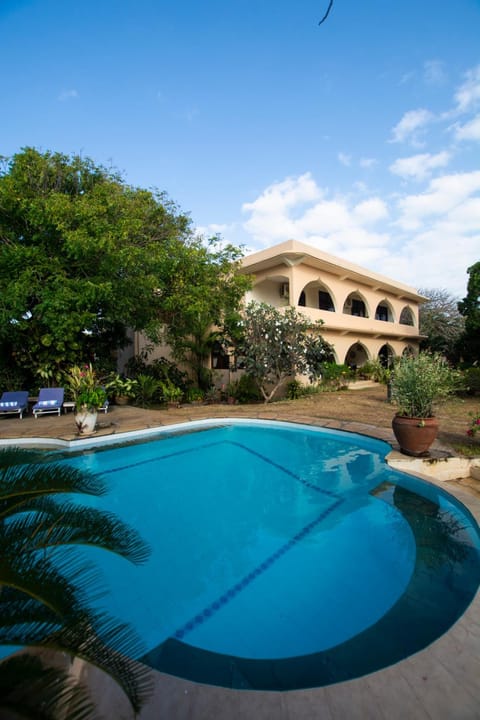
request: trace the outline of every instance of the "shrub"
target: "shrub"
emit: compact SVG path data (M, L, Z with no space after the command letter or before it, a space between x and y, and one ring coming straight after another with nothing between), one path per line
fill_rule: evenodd
M480 367L471 367L464 371L464 383L466 392L470 395L475 395L480 393Z
M150 375L141 373L143 374L138 375L136 380L137 384L135 391L135 400L137 404L144 408L149 407L158 397L160 390L160 381Z
M245 373L238 379L233 397L241 404L255 403L263 400L263 396L255 379L250 374Z
M398 408L398 414L408 417L428 418L434 416L434 404L445 400L455 389L458 379L457 375L440 355L436 354L421 353L417 356L403 356L394 367L391 380L391 398Z
M323 366L322 379L322 385L323 389L336 390L344 388L347 386L348 382L352 375L350 368L345 365L339 365L335 363L327 363Z

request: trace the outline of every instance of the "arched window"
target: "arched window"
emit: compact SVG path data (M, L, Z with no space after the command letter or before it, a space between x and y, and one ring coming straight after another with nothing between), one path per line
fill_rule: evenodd
M306 298L305 291L302 290L302 291L300 294L298 302L298 306L306 307Z
M318 308L325 311L334 312L335 310L334 306L330 293L324 290L318 290Z
M414 326L414 317L411 309L407 306L403 308L401 313L399 323L405 325Z

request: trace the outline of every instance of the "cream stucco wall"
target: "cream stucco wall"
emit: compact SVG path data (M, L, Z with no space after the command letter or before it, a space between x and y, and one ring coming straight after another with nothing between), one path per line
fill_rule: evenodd
M246 299L264 302L280 307L290 304L313 320L324 321L323 337L334 346L337 363L358 364L378 358L380 350L386 346L392 356L398 356L407 350L417 352L419 344L419 305L424 299L412 288L296 241L292 240L248 256L243 260L242 272L254 275L254 284ZM364 302L366 317L354 316L345 304L352 297ZM318 290L329 293L335 311L319 309ZM385 308L387 320L376 319L375 315L379 304ZM413 325L400 323L402 311L410 315ZM299 302L303 291L305 305ZM360 362L356 363L353 353Z

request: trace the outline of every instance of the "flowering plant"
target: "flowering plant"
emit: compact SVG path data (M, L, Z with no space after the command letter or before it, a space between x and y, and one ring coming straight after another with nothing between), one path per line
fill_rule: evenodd
M474 437L479 430L480 432L480 412L473 416L470 427L467 431L467 435L471 437Z
M75 403L77 412L81 410L93 412L104 404L106 397L106 392L100 385L96 373L91 364L80 367L76 366L72 367L66 375L66 380L70 389L71 394Z

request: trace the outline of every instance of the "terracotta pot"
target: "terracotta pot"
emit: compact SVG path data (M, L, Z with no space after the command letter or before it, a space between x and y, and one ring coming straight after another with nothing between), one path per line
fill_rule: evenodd
M397 415L392 419L392 429L400 447L402 453L416 457L428 455L428 450L438 434L438 423L436 418L414 418Z
M92 434L95 432L97 420L97 412L92 412L85 410L86 411L75 412L75 423L77 428L80 435L87 435Z
M115 402L117 405L121 405L123 406L128 404L129 402L129 397L125 395L116 395L115 398Z

